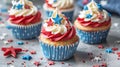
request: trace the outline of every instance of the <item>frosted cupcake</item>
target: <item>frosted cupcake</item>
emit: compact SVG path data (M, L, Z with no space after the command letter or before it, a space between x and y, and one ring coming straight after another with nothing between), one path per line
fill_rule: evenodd
M82 10L80 13L80 14L74 23L74 24L77 29L77 33L79 36L81 41L83 41L85 43L92 44L96 44L105 42L111 25L111 20L110 15L107 11L103 9L101 5L92 0L91 2L84 6L83 12Z
M79 38L76 34L76 30L75 30L74 26L72 26L68 19L62 14L60 13L56 10L55 10L52 15L52 17L45 21L45 22L42 27L41 33L39 37L40 43L41 46L44 54L46 58L53 60L63 60L68 59L74 55L72 54L74 54L79 43Z
M72 21L74 12L74 0L46 0L45 5L44 3L43 7L46 12L47 17L51 17L52 13L56 8L56 7L60 9L60 13L61 12L67 17L68 17L69 20Z
M8 25L7 27L9 30L10 28L12 32L14 37L18 39L32 39L38 37L40 33L40 29L42 24L40 21L42 20L41 18L41 14L33 4L31 1L27 0L19 0L18 2L14 1L12 1L13 6L12 7L9 11Z

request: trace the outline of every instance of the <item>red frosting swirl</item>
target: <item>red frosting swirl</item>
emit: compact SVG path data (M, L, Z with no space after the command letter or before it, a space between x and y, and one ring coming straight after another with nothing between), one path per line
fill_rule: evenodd
M52 34L51 32L47 32L44 28L43 26L41 33L46 36L46 38L50 39L52 41L59 41L68 40L74 37L76 34L75 28L72 26L71 29L69 29L66 33L62 34L58 33L59 34Z
M14 15L9 15L9 19L11 23L16 24L24 25L33 24L39 22L41 18L41 13L38 11L35 15L23 16L17 16L17 17Z
M106 26L110 24L111 19L110 19L107 21L101 23L88 21L84 21L84 19L82 18L77 18L78 22L83 26L84 26L97 27Z

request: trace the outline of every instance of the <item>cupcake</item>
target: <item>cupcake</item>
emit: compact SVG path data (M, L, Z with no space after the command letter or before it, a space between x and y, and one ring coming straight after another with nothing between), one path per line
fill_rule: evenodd
M57 11L59 10L55 10L52 15L49 19L45 20L45 22L42 27L41 33L39 37L40 44L43 52L46 58L50 59L51 60L64 60L68 59L74 55L72 54L74 54L79 43L79 38L76 34L76 30L75 30L74 26L72 26L70 22L64 15L59 12Z
M32 39L38 37L40 33L40 29L42 24L40 21L42 20L41 18L41 14L33 4L31 1L27 0L19 0L18 2L16 1L12 1L13 6L12 7L9 11L9 15L7 28L10 29L11 29L12 32L14 37L18 39Z
M107 11L103 9L101 5L92 0L91 2L84 6L83 11L80 12L80 14L76 20L75 19L74 25L77 29L77 33L80 38L81 41L85 43L92 44L96 44L106 42L106 39L111 26L111 20L110 15Z
M61 13L62 13L67 17L68 17L69 20L72 21L74 12L74 0L46 0L45 4L43 5L44 11L45 9L46 15L47 17L51 17L51 16L53 12L56 8L59 8Z

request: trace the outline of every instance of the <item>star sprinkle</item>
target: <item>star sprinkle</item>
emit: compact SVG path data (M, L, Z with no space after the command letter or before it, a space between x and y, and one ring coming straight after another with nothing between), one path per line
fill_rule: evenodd
M40 66L42 64L40 62L36 61L33 63L35 66Z
M87 19L88 17L88 19L92 17L92 15L91 14L87 14L86 17Z
M88 10L88 7L86 6L85 5L83 9L85 10Z
M53 61L49 61L48 64L50 65L54 65L56 63Z
M28 60L28 61L32 59L33 58L29 55L26 55L22 56L23 61L24 60Z
M5 44L9 44L11 42L5 41L2 42Z
M4 47L0 49L3 51L4 51L4 56L9 56L10 55L14 57L15 59L17 54L18 53L22 51L22 49L20 48L15 48L12 46L10 47L6 47L8 48Z
M56 18L53 18L55 24L59 24L60 25L61 24L61 20L64 18L60 18L60 17L57 13Z
M97 6L99 10L103 10L103 8L101 4L97 4Z
M4 40L5 38L6 37L0 36L0 40Z
M98 62L102 60L101 57L97 56L95 57L94 57L93 61L97 61Z
M106 51L106 53L112 53L114 51L110 48L108 48L104 51Z
M19 5L15 6L18 10L22 9L23 7L23 5L21 4L17 4Z
M53 26L53 23L51 19L50 18L47 22L48 26Z
M19 45L23 45L25 43L21 41L18 41L17 44Z

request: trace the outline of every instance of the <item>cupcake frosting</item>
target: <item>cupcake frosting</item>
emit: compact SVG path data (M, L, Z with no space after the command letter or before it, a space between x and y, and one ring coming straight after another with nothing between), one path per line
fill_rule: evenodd
M41 15L41 14L33 4L31 1L27 0L20 0L17 2L13 0L12 2L13 6L12 7L9 11L9 20L11 23L18 24L26 25L27 24L32 24L40 21Z
M79 17L76 19L84 26L97 27L98 27L110 24L111 18L110 20L110 15L107 11L103 9L101 5L97 3L93 0L91 2L84 6L83 11L81 11Z
M45 21L47 23L44 23L42 29L41 33L47 38L53 41L57 41L66 40L70 39L76 35L75 29L70 23L66 17L62 14L57 11L59 10L55 10L53 13L51 18Z
M73 7L74 3L74 0L46 0L47 5L50 7L56 8L56 7L60 9L65 9Z

